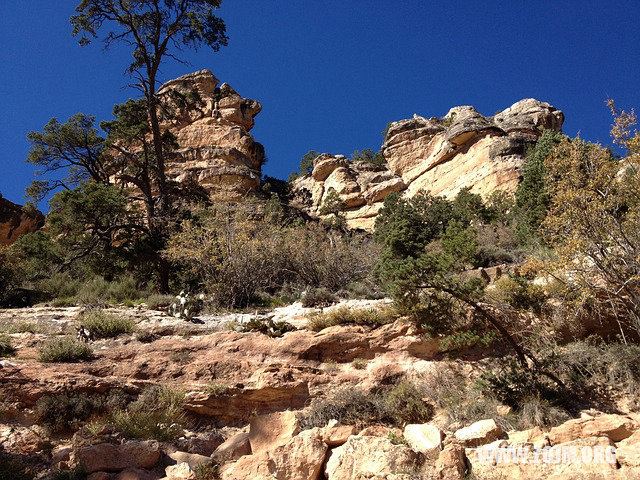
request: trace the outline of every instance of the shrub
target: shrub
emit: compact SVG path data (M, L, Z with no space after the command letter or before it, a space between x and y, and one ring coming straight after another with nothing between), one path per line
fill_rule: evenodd
M138 331L135 335L136 340L137 340L142 343L150 343L158 339L158 335L148 331Z
M494 287L488 291L488 297L497 302L506 304L516 309L523 310L530 310L536 313L541 313L546 297L543 287L536 285L523 277L511 277L503 276L495 282Z
M0 335L0 357L5 357L14 355L16 351L15 347L12 344L11 340L8 336L4 335Z
M231 387L227 384L219 382L213 381L204 387L204 391L209 394L215 396L219 396L223 395L230 390Z
M219 203L211 210L196 215L192 221L185 222L181 231L170 239L165 254L167 258L182 267L187 284L193 289L204 289L217 306L239 308L246 307L261 299L262 294L273 294L288 286L295 286L297 291L323 287L332 292L336 292L347 287L350 283L363 280L369 276L378 254L378 247L363 236L341 236L316 224L284 223L274 222L258 211L258 206L248 203Z
M305 293L302 298L302 306L306 308L317 307L321 307L328 306L338 301L337 296L325 288L314 288Z
M115 410L107 417L106 422L115 425L127 438L154 439L160 441L169 441L174 439L180 434L182 429L181 424L186 421L183 409L185 395L183 391L172 387L154 387L144 391L138 398L125 409Z
M181 291L169 308L169 315L170 315L176 318L182 318L188 321L191 321L199 314L203 307L204 303L205 295L201 294L196 296L190 296L190 292Z
M114 338L120 335L133 333L135 329L135 322L131 319L107 313L101 310L92 310L82 315L79 321L80 325L92 333L95 338L103 339L104 338Z
M0 470L3 480L33 480L36 476L39 470L36 465L33 465L27 462L24 456L13 455L0 450Z
M569 417L567 411L546 401L534 396L534 391L527 395L522 396L518 405L510 414L498 414L497 407L504 404L489 391L477 382L470 381L462 375L448 368L434 370L432 374L423 379L426 396L446 414L447 421L452 422L470 423L484 419L491 418L506 431L516 429L524 429L536 426L543 427L555 426L566 421Z
M147 307L152 310L157 310L168 307L174 302L175 298L174 296L163 294L154 294L149 296L146 300Z
M75 363L92 359L93 357L93 352L90 346L85 343L69 337L62 337L49 340L41 346L38 353L38 357L41 362L52 363Z
M354 309L346 306L342 306L323 313L318 313L310 316L308 320L308 328L314 331L319 331L330 326L341 325L362 325L376 328L386 324L391 323L397 319L398 315L394 309L388 307L381 309Z
M261 320L257 319L253 319L248 322L241 325L241 332L249 332L254 331L262 333L272 338L281 337L285 333L297 330L294 326L284 321L274 321L271 319Z
M75 296L76 303L90 305L103 305L111 303L122 303L128 300L133 300L144 297L146 292L137 288L137 281L131 276L126 276L112 281L108 281L101 277L97 276L84 282Z
M302 429L325 426L329 420L336 419L340 423L362 427L374 424L383 424L401 427L409 423L426 423L433 417L433 407L422 401L423 393L418 387L407 381L403 381L389 389L372 392L366 392L357 388L348 388L340 390L327 398L314 400L309 409L300 420Z
M219 479L219 466L215 463L211 462L209 463L203 463L199 465L195 466L193 471L195 475L195 480L215 480Z
M29 333L33 334L37 333L41 333L43 329L35 323L31 322L26 322L22 322L12 323L4 325L0 327L0 332L9 334L24 333Z
M386 160L381 151L375 152L368 148L361 151L356 150L351 154L350 161L355 162L363 162L370 163L376 165L386 165Z
M134 398L120 391L113 391L107 394L87 394L83 393L69 394L47 395L39 398L34 407L34 414L37 423L51 428L53 432L68 432L76 429L93 417L99 416L113 410L125 408Z

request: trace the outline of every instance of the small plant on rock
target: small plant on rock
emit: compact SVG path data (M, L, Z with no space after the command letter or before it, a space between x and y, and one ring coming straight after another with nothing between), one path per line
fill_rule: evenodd
M275 321L271 319L261 320L257 319L253 319L241 326L241 332L247 332L256 331L273 338L282 336L286 333L297 329L293 326L285 321Z

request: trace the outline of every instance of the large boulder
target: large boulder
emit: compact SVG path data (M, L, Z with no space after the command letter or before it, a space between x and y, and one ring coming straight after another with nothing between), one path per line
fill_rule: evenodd
M550 430L548 437L553 445L563 443L582 438L589 437L605 437L615 442L623 440L631 436L639 427L638 423L630 417L623 415L610 414L596 417L586 416L582 418L570 420Z
M159 90L159 95L174 103L178 118L162 126L176 136L179 147L165 165L168 177L181 183L194 182L202 186L211 194L220 198L234 200L256 191L260 185L261 167L265 157L263 146L255 141L249 131L254 127L254 118L262 109L260 102L240 96L230 85L224 83L218 88L218 79L208 70L202 70L168 81ZM192 92L197 92L203 104L190 106L172 99L185 97Z
M328 480L341 480L361 478L370 478L377 474L414 471L418 468L422 461L420 455L404 445L395 445L388 438L371 436L351 436L345 444L332 450L325 468L325 473Z
M264 451L270 451L280 446L287 444L299 431L299 424L295 412L289 411L284 411L262 416L257 416L250 421L249 439L251 447L252 453L260 453Z
M410 424L405 426L403 436L407 443L414 451L430 455L438 455L442 448L442 443L444 439L444 434L437 426L428 424Z
M488 419L484 420L481 420L461 429L457 430L454 435L456 440L461 444L467 447L474 447L490 443L500 438L502 434L502 430L493 419Z
M103 443L81 447L74 452L74 459L76 464L80 466L88 474L101 471L106 472L118 472L130 468L148 469L153 467L160 461L161 455L160 447L157 441L134 441L121 444Z

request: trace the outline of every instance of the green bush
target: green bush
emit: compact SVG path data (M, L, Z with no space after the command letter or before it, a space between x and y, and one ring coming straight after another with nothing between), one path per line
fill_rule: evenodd
M335 419L342 424L353 425L357 427L363 427L374 424L382 424L401 427L408 423L425 423L432 419L433 413L433 407L422 400L424 392L414 384L405 380L390 388L372 392L366 392L357 388L348 388L337 391L329 397L315 399L308 410L300 420L302 429L325 426L330 420Z
M158 339L158 335L148 331L138 331L135 335L136 340L137 340L142 343L150 343Z
M5 357L14 355L16 351L15 347L13 346L10 338L6 335L0 335L0 357Z
M107 313L101 310L92 310L80 316L79 324L91 333L96 339L110 338L114 338L120 335L133 333L135 329L135 322L131 319Z
M128 438L153 439L160 441L168 441L173 440L181 434L181 426L186 420L183 408L185 397L184 391L171 387L154 387L144 391L139 397L125 409L114 410L107 418L106 422L114 425Z
M497 302L506 304L516 309L523 310L530 310L536 313L541 313L546 297L543 287L534 284L530 281L523 277L511 277L503 276L494 283L493 288L487 291L488 298Z
M90 346L85 343L69 337L62 337L49 340L40 347L38 354L39 361L47 363L75 363L92 359L93 357L93 352Z
M394 309L389 307L380 309L356 309L344 306L325 312L311 315L308 320L308 328L314 331L319 331L331 326L342 325L362 325L376 328L386 324L391 323L397 319L398 315Z
M199 465L195 466L193 471L195 475L195 480L215 480L219 479L219 466L215 463L211 462L209 463L203 463Z

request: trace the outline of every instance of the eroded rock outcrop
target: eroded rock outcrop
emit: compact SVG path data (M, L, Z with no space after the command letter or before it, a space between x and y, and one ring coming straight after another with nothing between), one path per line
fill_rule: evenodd
M492 117L485 117L470 106L453 107L443 118L426 118L419 116L389 124L382 149L387 165L375 165L363 162L352 162L340 155L323 154L315 159L313 172L294 181L295 202L313 216L322 216L322 209L332 189L338 194L343 205L343 215L349 227L371 230L384 199L391 192L401 192L410 198L421 192L428 191L435 195L454 197L463 187L485 197L497 190L514 192L519 182L526 148L535 142L544 129L561 130L564 114L547 103L532 99L524 99Z
M44 216L39 211L35 210L33 212L25 210L25 208L19 205L4 199L0 194L0 245L9 245L16 241L22 235L36 231L44 225Z
M164 95L170 98L169 103L176 107L177 119L170 124L165 125L175 136L180 147L166 167L168 176L179 182L194 181L203 186L211 194L220 195L226 199L236 199L254 191L260 186L261 168L264 158L264 147L255 141L249 132L254 125L254 118L263 108L257 101L242 97L228 84L224 83L218 87L219 80L208 70L202 70L197 72L185 75L164 84L159 91L159 95ZM194 92L198 92L201 102L197 107L179 100L187 97L192 98Z

